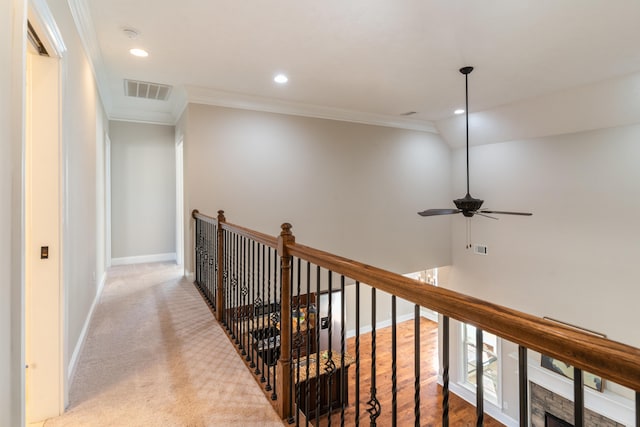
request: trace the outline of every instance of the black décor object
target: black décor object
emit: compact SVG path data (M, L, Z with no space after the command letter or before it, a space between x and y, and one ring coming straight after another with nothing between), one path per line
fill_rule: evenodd
M531 216L533 213L502 211L480 209L484 201L480 199L475 198L470 195L469 184L469 117L468 94L468 75L473 71L473 67L467 66L459 70L465 77L465 106L466 128L466 176L467 192L464 197L453 201L457 209L428 209L417 213L422 216L429 216L446 215L462 213L466 217L470 218L476 215L497 219L486 214L503 214L512 215Z

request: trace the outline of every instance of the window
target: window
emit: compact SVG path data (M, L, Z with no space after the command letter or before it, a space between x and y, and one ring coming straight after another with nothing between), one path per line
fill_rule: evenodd
M495 335L485 331L483 334L483 343L482 347L483 357L483 364L482 362L484 385L484 393L485 399L497 405L499 401L500 372L499 365L499 352L498 339ZM476 382L476 327L462 323L463 365L463 381L464 385L471 389L475 390Z

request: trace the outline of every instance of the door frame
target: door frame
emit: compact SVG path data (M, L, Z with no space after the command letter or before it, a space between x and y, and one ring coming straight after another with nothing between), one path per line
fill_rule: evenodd
M44 368L49 378L57 378L55 388L47 390L56 395L47 397L55 403L49 407L29 408L27 399L31 382L25 378L24 395L22 402L25 422L41 421L37 418L53 416L63 413L68 397L67 377L65 368L66 328L66 311L64 277L65 258L64 254L65 228L66 178L66 149L62 135L63 130L62 121L63 97L66 66L65 54L66 47L52 14L45 0L28 0L27 18L44 45L50 58L57 63L51 69L56 68L55 81L54 96L49 95L49 102L56 107L55 125L51 125L51 133L57 155L55 159L56 164L51 166L57 171L57 194L47 202L47 206L56 210L56 236L53 242L39 242L37 236L27 240L31 235L30 222L34 215L33 201L41 199L32 193L31 188L24 185L22 189L23 200L30 201L23 212L23 275L25 279L23 291L25 296L22 309L24 327L22 332L25 350L23 354L25 371L29 370L29 358L34 356L28 352L30 338L36 334L36 328L29 328L33 313L39 309L33 298L27 299L28 295L32 294L33 284L28 281L36 272L37 246L49 243L51 255L56 262L54 277L48 276L47 283L56 287L57 298L56 306L48 308L49 315L56 318L53 322L55 326L48 325L45 331L38 329L39 332L53 333L53 346L57 354L56 366ZM30 158L25 155L22 160L25 179L30 182L35 175ZM26 98L25 103L25 114L31 115L30 110L34 104L32 98ZM33 149L33 141L25 138L25 153ZM31 134L27 128L33 121L25 122L25 130ZM25 80L32 78L25 68ZM33 87L33 79L29 83ZM36 363L39 356L35 356Z

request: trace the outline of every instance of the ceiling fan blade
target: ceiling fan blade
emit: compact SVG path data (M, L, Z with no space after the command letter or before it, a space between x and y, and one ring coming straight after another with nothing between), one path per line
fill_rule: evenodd
M486 213L480 213L485 211L478 211L474 214L477 215L488 218L496 220L500 219L489 215L484 214Z
M456 214L461 212L461 210L455 209L427 209L427 210L417 213L421 216L430 216L445 215Z
M489 210L482 210L478 212L493 214L502 214L513 215L528 216L532 216L532 213L520 212L501 211Z

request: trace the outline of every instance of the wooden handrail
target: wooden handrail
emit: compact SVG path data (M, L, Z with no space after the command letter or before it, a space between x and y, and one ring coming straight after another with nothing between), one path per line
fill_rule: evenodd
M247 238L254 240L258 242L274 249L277 249L278 243L278 238L262 233L258 232L236 225L229 223L225 223L221 225L223 229L230 231Z
M563 361L581 369L640 392L640 349L604 338L551 321L450 290L427 285L416 280L372 266L299 244L294 241L285 241L286 253L367 285L394 295L462 322L472 325L515 343ZM273 248L278 249L278 238L224 222L221 227ZM193 217L210 222L218 220L194 211Z
M294 242L289 248L290 254L352 279L371 286L460 321L473 325L515 343L566 362L576 367L635 390L640 390L640 349L604 338L525 313L446 289L432 286L426 286L421 282L378 268L308 247Z

